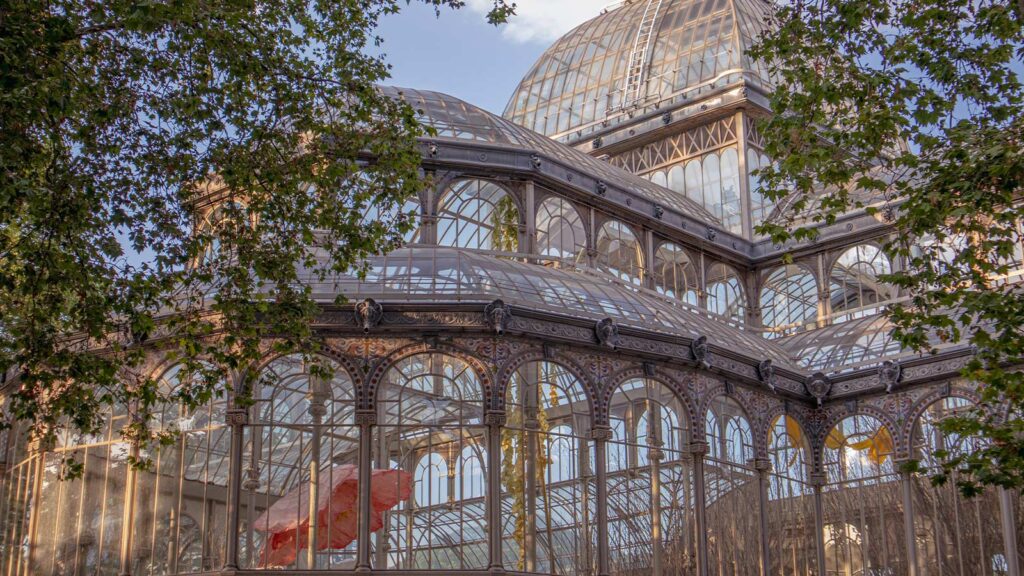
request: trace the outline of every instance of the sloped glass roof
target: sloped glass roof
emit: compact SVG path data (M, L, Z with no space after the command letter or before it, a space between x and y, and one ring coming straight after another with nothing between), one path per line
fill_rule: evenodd
M838 373L851 371L877 365L884 360L922 356L921 352L905 349L891 335L893 325L883 313L848 321L782 338L775 341L807 370ZM941 342L937 337L930 337L931 343L936 349L951 348L962 344L959 342Z
M380 87L384 94L409 103L417 112L417 120L437 131L437 139L465 140L513 147L533 152L575 167L613 186L631 191L652 201L708 223L721 225L720 220L700 205L684 195L641 178L629 172L524 128L455 97L435 92L393 87Z
M524 77L508 103L503 116L536 131L556 138L568 132L590 126L633 106L669 100L691 99L742 79L754 85L767 85L767 70L744 54L763 27L768 2L761 0L627 0L623 5L588 21L566 34L546 51ZM632 64L643 61L642 81L630 86L630 78L637 73ZM654 32L646 44L643 24L654 15Z
M691 338L705 335L712 343L743 351L754 358L770 358L776 365L791 368L796 367L783 349L753 333L727 325L727 320L695 307L588 269L555 268L527 262L520 256L513 257L454 248L414 245L368 259L370 269L363 281L350 274L319 280L311 273L307 279L316 298L331 302L339 292L351 300L370 297L383 302L439 301L487 303L497 298L522 309L540 310L596 320L611 316L623 325Z

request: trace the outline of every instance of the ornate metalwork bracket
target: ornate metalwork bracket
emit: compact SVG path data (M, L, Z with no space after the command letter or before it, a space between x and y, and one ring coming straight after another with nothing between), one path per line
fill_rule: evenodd
M355 305L354 312L355 319L358 325L362 327L364 333L368 333L372 328L380 324L383 318L383 309L381 305L371 298L366 298Z
M495 333L501 335L507 330L512 318L512 311L511 306L507 305L500 299L496 299L486 306L484 310L485 321L489 327L495 331Z
M620 340L618 332L618 327L613 318L606 318L597 322L595 326L595 335L598 343L614 350L618 347Z

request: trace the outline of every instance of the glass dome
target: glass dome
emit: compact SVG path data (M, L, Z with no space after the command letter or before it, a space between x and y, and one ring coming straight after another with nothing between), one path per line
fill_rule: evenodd
M766 70L744 54L763 25L768 3L761 0L627 0L622 5L586 22L565 35L547 50L524 77L507 105L504 116L525 127L556 138L568 132L602 122L609 117L636 107L667 100L688 100L741 80L754 85L765 85Z

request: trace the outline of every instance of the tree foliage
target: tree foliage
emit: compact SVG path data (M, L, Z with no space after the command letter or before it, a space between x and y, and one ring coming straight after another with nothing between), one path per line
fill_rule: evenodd
M369 54L381 41L374 31L381 17L401 10L401 0L215 0L166 2L62 0L10 0L0 10L0 373L17 375L17 387L4 408L13 420L29 420L40 439L53 439L57 431L93 432L111 404L122 405L135 415L125 437L140 443L155 439L145 417L157 401L179 401L192 408L230 389L227 374L259 358L265 338L273 338L276 351L312 354L318 349L309 322L316 311L310 281L359 266L361 259L395 244L411 224L398 207L422 186L415 138L423 132L409 106L379 94L374 85L389 75L385 60ZM186 385L173 392L161 390L143 365L147 349L163 348L186 367ZM510 15L515 5L496 0L488 19L495 24ZM422 0L438 9L461 7L461 0ZM371 204L381 216L368 221L363 215Z
M1021 69L1024 41L1024 3L1008 0L800 0L775 6L767 31L750 53L768 64L776 88L772 97L774 116L760 126L775 165L760 171L766 196L792 203L792 213L813 216L809 220L766 223L760 230L778 241L814 238L814 224L833 221L840 215L860 208L891 222L896 230L885 251L906 267L883 279L896 284L907 297L889 309L895 338L908 348L927 351L944 342L970 342L977 350L962 375L978 383L982 401L978 408L942 423L946 432L981 438L984 448L971 454L945 453L942 469L930 470L938 483L953 478L965 493L976 493L983 485L1024 486L1024 421L1018 418L1024 405L1024 375L1018 370L1024 353L1024 296L1018 280L1006 276L1021 266L1024 167Z

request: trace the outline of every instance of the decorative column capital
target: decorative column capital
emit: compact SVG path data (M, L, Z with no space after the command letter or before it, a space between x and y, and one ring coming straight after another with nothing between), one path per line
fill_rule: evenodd
M765 474L770 473L772 469L772 465L770 460L766 458L753 458L750 462L754 469L760 473Z
M249 416L249 412L247 408L229 408L226 412L226 424L233 427L238 426L244 426L248 424Z
M604 442L612 439L613 436L611 428L607 426L594 426L591 430L590 435L592 440L599 442Z
M827 475L823 472L814 472L808 475L808 483L812 486L816 488L820 488L824 486L827 482Z
M355 424L361 427L366 426L371 426L377 424L377 414L375 410L360 409L355 411Z
M492 426L502 427L506 425L507 419L506 411L493 410L485 413L484 420L485 425Z
M696 457L698 456L703 457L708 453L709 447L708 443L704 441L693 441L689 447L689 451L692 455Z

